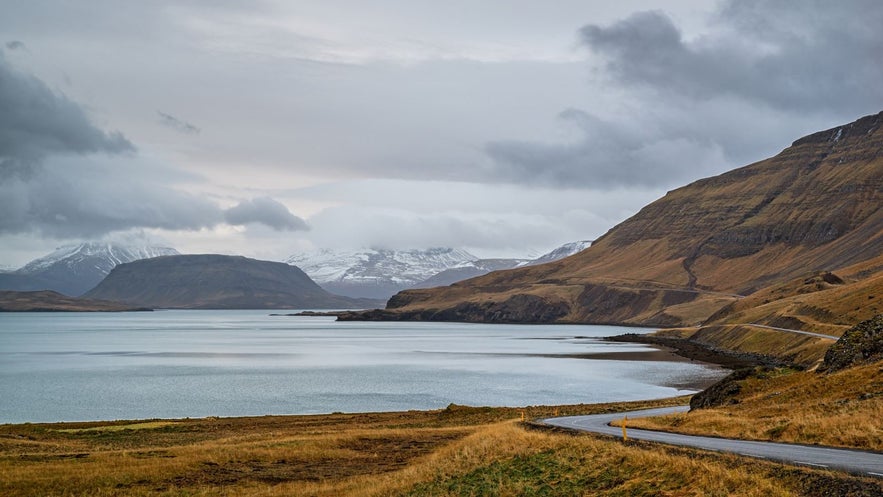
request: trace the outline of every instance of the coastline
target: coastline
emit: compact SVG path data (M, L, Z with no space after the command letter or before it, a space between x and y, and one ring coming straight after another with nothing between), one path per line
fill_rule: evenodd
M661 337L652 335L636 334L629 333L615 336L604 337L603 340L613 342L638 343L657 346L670 350L674 353L691 361L696 361L714 364L731 369L739 369L757 366L790 367L796 367L796 365L773 357L757 354L721 350L696 342L679 338Z

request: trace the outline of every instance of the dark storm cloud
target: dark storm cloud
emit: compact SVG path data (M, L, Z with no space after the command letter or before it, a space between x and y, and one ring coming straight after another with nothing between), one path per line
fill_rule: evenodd
M188 122L182 120L172 115L160 111L156 111L160 119L160 123L165 126L185 134L198 134L202 131L200 128Z
M6 48L10 50L13 50L26 49L26 45L22 42L18 40L12 40L5 43Z
M609 26L588 25L580 30L583 43L607 59L606 70L619 83L644 87L666 94L676 94L696 99L731 96L789 111L804 112L827 111L870 113L878 110L883 101L883 28L883 9L875 0L856 0L840 2L807 1L795 7L793 2L771 1L733 1L725 4L719 15L725 34L688 41L668 16L660 12L640 12Z
M225 211L225 218L228 224L239 225L245 225L251 223L260 223L279 231L309 230L305 221L299 217L294 215L281 203L269 197L262 197L243 201L237 205Z
M491 175L507 181L538 183L562 187L657 186L670 187L766 157L805 133L851 121L860 116L881 111L883 99L883 8L874 0L859 0L829 3L818 1L806 2L796 9L791 1L727 1L716 14L713 34L688 38L663 11L639 12L606 26L586 25L579 32L581 42L602 58L598 74L602 80L626 91L626 111L605 119L582 111L567 110L560 116L579 127L581 137L569 143L541 143L521 141L498 141L487 144L485 150L493 162Z
M63 95L54 92L44 83L35 77L18 72L6 60L0 51L0 181L12 174L27 174L47 156L55 154L84 154L100 152L115 154L134 151L134 146L119 132L104 132L93 125L81 107Z

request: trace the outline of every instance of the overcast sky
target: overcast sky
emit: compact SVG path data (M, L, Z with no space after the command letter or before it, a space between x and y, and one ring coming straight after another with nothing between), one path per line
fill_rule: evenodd
M876 0L832 1L725 1L456 0L134 1L0 1L0 265L18 266L63 244L84 240L146 239L170 245L186 253L226 253L278 260L309 248L421 248L443 246L465 248L481 256L521 256L541 253L565 242L596 237L674 187L773 155L801 136L883 110L883 4Z

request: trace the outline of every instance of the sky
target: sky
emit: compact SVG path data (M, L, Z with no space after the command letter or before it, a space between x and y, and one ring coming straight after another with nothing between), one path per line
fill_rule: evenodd
M449 0L150 1L0 0L0 227L0 265L17 267L62 245L90 239L171 245L184 253L224 253L276 260L310 249L457 247L485 257L538 255L566 242L596 238L670 189L774 155L801 136L883 110L883 6L878 0L816 1L734 1Z

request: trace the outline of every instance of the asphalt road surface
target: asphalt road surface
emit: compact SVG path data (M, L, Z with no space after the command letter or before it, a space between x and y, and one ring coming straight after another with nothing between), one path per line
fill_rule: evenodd
M878 453L855 450L793 444L741 440L676 434L672 433L627 428L628 438L697 448L714 451L731 453L789 464L846 471L855 474L883 478L883 453ZM624 416L631 418L655 416L689 411L688 405L675 407L606 414L549 418L540 421L545 424L563 428L622 437L622 428L618 425ZM618 426L607 426L615 420Z

